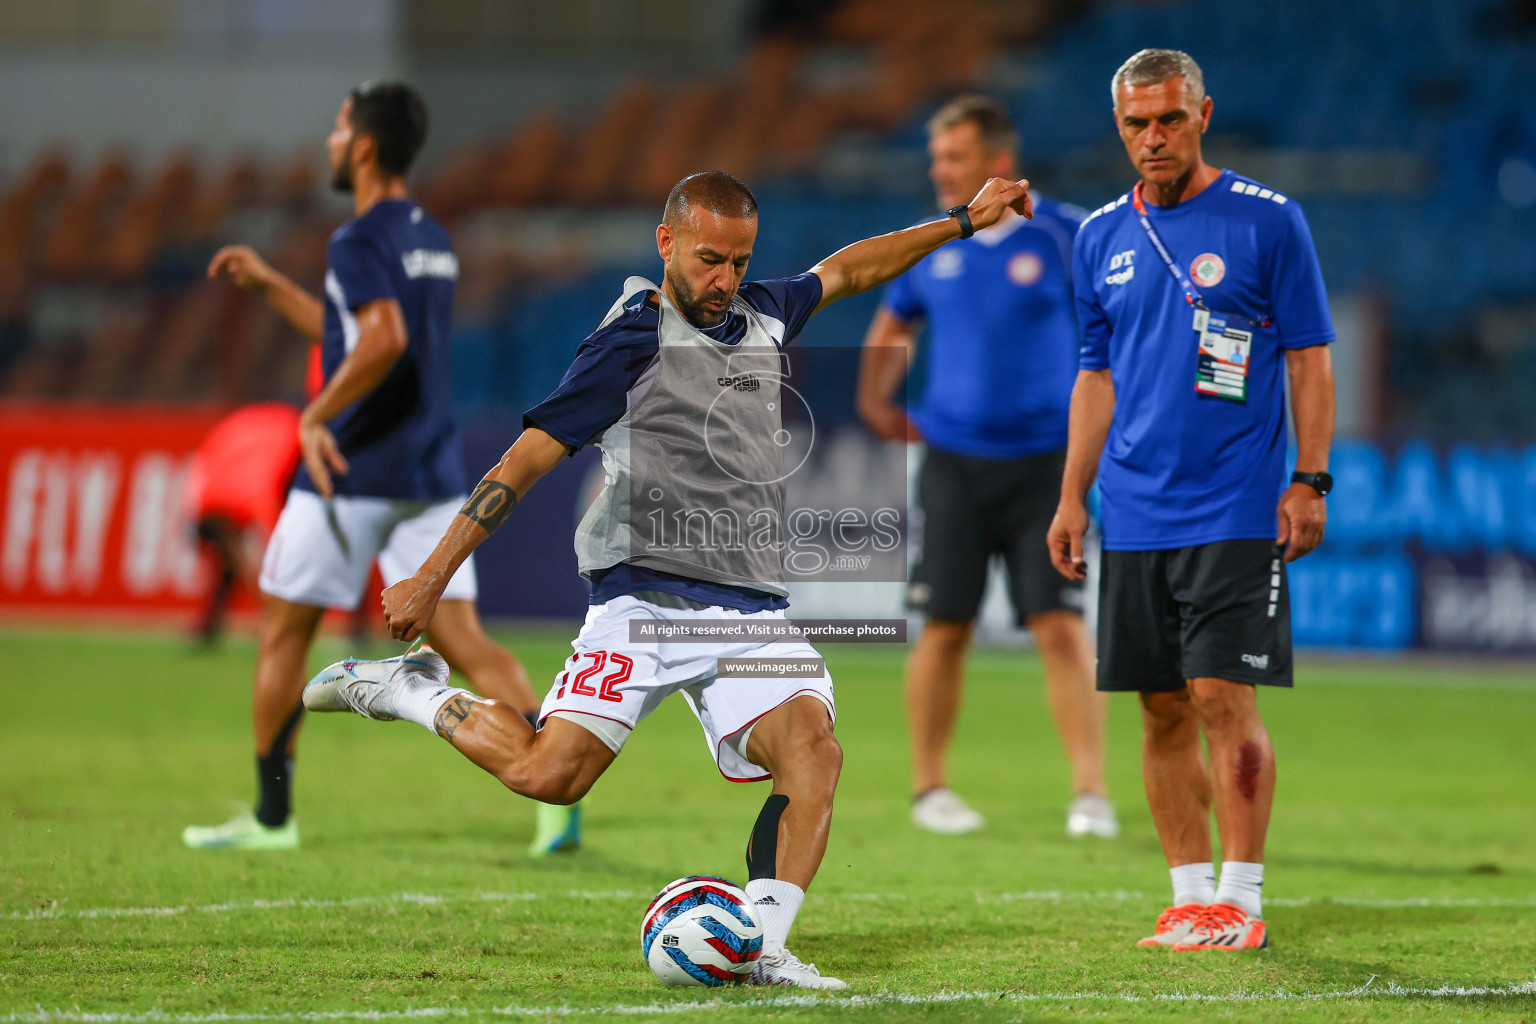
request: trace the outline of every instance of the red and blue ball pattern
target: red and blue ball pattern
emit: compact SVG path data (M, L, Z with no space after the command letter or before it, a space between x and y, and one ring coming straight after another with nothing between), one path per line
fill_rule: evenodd
M746 893L728 881L714 876L689 876L667 884L650 904L642 919L641 936L642 956L654 974L666 985L717 987L747 979L762 948L762 930L752 913Z

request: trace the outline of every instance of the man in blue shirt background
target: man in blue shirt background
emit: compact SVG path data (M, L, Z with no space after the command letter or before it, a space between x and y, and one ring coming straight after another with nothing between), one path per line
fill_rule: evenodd
M1098 688L1139 692L1144 715L1144 785L1170 868L1175 898L1143 944L1181 950L1262 948L1269 941L1262 911L1263 852L1275 782L1274 753L1257 708L1256 684L1292 685L1289 603L1284 564L1313 550L1322 541L1335 402L1328 344L1335 338L1317 256L1299 205L1271 188L1203 162L1200 142L1213 110L1198 65L1182 51L1142 50L1117 70L1112 83L1117 127L1141 179L1131 192L1088 216L1076 238L1074 283L1083 342L1060 507L1050 530L1051 558L1064 577L1083 576L1084 498L1097 473L1102 495L1103 558L1100 585ZM1289 374L1298 470L1286 485L1285 379ZM1208 827L1213 801L1224 857L1219 887L1215 881ZM1201 733L1209 749L1209 768L1201 761Z
M352 194L355 215L329 239L323 301L265 263L247 246L230 246L216 254L208 270L262 296L305 337L321 343L325 385L300 418L301 464L266 551L259 582L263 595L253 701L259 795L255 809L217 827L188 827L182 837L191 848L294 849L300 840L292 810L292 760L297 740L307 653L327 607L356 608L376 557L386 586L412 574L464 500L465 481L450 404L449 334L458 264L446 231L410 198L404 178L425 139L428 112L418 94L404 83L374 82L358 86L343 100L327 145L335 190ZM472 563L455 574L430 636L437 649L480 690L532 714L540 706L520 662L485 636L475 609L476 585ZM575 820L568 808L541 811L542 850L568 839Z
M1102 777L1106 700L1094 691L1079 581L1065 581L1052 570L1044 539L1057 503L1067 434L1069 398L1078 363L1078 335L1072 301L1071 246L1085 211L1037 197L1033 220L1012 215L972 237L938 250L889 285L866 339L859 385L859 411L872 430L885 440L926 442L918 489L922 516L920 556L908 590L908 604L928 616L907 664L906 697L913 756L913 822L932 831L957 835L980 827L985 820L947 786L944 759L953 734L966 655L994 555L1006 566L1017 622L1032 633L1043 664L1048 700L1071 766L1073 799L1068 811L1068 833L1113 838L1119 829ZM1004 108L989 98L965 95L942 107L929 123L932 178L941 210L963 202L991 176L1017 177L1017 135ZM893 399L911 363L922 324L926 323L927 380L921 400L909 416Z

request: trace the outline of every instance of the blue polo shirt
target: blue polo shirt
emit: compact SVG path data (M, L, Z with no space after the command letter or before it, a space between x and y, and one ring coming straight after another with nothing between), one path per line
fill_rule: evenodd
M436 501L465 493L465 479L451 407L450 348L451 317L458 266L447 232L412 200L383 200L333 233L327 248L322 366L327 382L358 341L357 310L379 299L392 299L400 304L409 340L405 352L376 388L340 413L328 423L349 466L349 472L332 476L337 495ZM302 463L293 482L296 489L316 490Z
M1069 401L1078 363L1079 338L1074 311L1071 273L1073 240L1086 211L1037 196L1033 220L1013 216L964 240L954 241L933 252L886 288L882 304L901 320L926 322L926 388L911 414L929 446L962 455L996 459L1019 458L1061 450L1066 447Z
M1191 277L1211 311L1236 315L1232 325L1253 331L1246 402L1196 392L1197 346L1192 307L1143 229L1128 194L1089 215L1074 242L1074 286L1082 339L1081 368L1110 371L1117 403L1099 468L1104 546L1112 550L1164 550L1234 539L1274 538L1277 531L1276 505L1286 482L1285 350L1331 343L1335 337L1316 251L1300 206L1281 193L1227 170L1196 196L1171 207L1147 206L1149 218L1173 257ZM1270 318L1268 328L1247 323Z

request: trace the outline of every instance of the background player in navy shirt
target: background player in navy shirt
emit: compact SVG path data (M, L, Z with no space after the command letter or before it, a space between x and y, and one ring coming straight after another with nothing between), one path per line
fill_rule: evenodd
M253 702L259 796L255 810L219 826L186 828L183 839L191 847L294 848L299 842L291 807L292 759L303 709L300 698L309 648L326 607L356 608L376 556L386 585L409 576L434 545L463 500L465 482L450 403L449 334L457 264L447 233L410 199L404 177L425 139L427 110L416 92L402 83L367 83L352 91L342 102L327 144L335 189L352 194L355 216L330 238L324 303L240 245L219 251L208 270L266 298L301 334L321 343L325 384L300 417L301 466L266 551L259 581L263 596ZM454 576L430 637L441 653L480 689L530 713L539 707L520 662L486 637L476 614L474 566L466 565ZM540 812L546 847L573 825L572 811L552 808Z
M1174 900L1144 944L1184 949L1243 949L1268 944L1260 896L1264 844L1275 782L1274 753L1258 711L1255 684L1291 686L1291 635L1284 563L1312 551L1322 540L1334 403L1329 344L1334 338L1322 277L1307 225L1296 202L1268 187L1203 163L1200 143L1213 111L1198 64L1181 51L1143 50L1120 67L1112 82L1117 127L1140 177L1133 191L1090 215L1075 240L1075 285L1083 343L1060 508L1049 535L1053 561L1064 575L1081 577L1085 496L1096 472L1101 486L1104 557L1100 580L1099 688L1140 692L1145 732L1143 779L1173 880ZM1285 484L1285 378L1289 374L1298 472ZM1213 801L1224 857L1219 887L1214 881L1208 819ZM1201 761L1200 734L1209 747L1209 768Z
M1033 220L1011 215L973 237L939 249L890 285L867 335L859 385L859 410L871 429L886 440L927 442L917 490L923 515L920 557L908 589L908 604L928 616L907 664L906 698L913 757L913 822L932 831L953 834L979 829L984 819L947 786L944 762L959 706L964 664L992 559L999 556L1007 570L1017 622L1032 631L1043 665L1048 699L1073 773L1068 833L1115 837L1119 827L1105 793L1103 770L1105 698L1093 690L1092 659L1083 622L1081 581L1063 579L1052 569L1044 538L1058 501L1067 437L1068 409L1079 344L1071 287L1071 244L1085 211L1036 196ZM942 107L929 122L930 173L941 210L965 201L991 176L1016 178L1018 137L1004 108L989 98L966 95ZM892 399L913 358L919 329L927 322L925 392L910 418Z

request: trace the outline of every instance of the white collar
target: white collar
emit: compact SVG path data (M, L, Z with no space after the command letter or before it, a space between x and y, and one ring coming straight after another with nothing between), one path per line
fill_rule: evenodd
M1026 219L1007 208L999 221L989 227L976 231L972 236L974 240L989 247L997 246L1025 223Z

